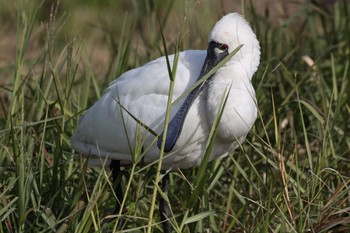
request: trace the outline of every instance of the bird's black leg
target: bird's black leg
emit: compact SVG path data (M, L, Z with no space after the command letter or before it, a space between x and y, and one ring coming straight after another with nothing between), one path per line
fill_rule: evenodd
M170 210L170 208L167 202L161 197L160 198L159 202L160 218L162 222L164 233L171 233L172 231L171 225L168 219L172 218L172 214ZM169 187L169 174L165 174L163 178L162 179L161 189L166 195Z
M112 179L115 193L117 197L115 211L114 209L114 214L119 214L120 212L121 204L123 200L124 197L123 192L121 185L121 181L122 175L120 168L120 161L118 160L112 160L110 164L110 168L112 171ZM123 225L124 221L124 219L122 218L120 218L117 227L117 229L120 230Z

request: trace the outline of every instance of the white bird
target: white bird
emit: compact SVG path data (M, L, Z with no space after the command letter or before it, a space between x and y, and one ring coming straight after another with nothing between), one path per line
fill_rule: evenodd
M201 86L195 89L183 100L173 106L171 110L171 116L164 151L168 153L162 161L162 169L175 168L187 168L200 165L204 153L211 128L223 99L227 99L217 131L213 149L210 156L210 160L227 155L242 143L257 118L257 105L254 91L251 80L258 67L260 60L260 46L255 34L245 19L237 13L229 13L216 23L208 38L208 50L191 50L180 52L176 71L174 91L171 99L175 100L211 69L221 61L231 52L243 43L240 50L221 67ZM150 129L158 135L162 135L170 85L170 81L165 57L161 57L142 66L131 70L123 74L109 85L105 93L80 119L77 130L71 139L71 145L77 152L98 158L120 161L120 164L133 164L133 151L135 144L141 144L144 151L142 163L150 163L159 159L161 139L157 139ZM174 55L168 56L171 67L174 61Z

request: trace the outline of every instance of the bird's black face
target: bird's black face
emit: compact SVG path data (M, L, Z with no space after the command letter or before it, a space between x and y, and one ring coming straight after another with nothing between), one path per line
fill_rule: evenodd
M221 61L229 54L228 49L229 49L228 45L221 43L213 41L211 41L208 46L206 59L205 59L200 75L198 79L199 79L202 77L218 64Z
M191 91L178 111L169 123L168 126L168 130L165 142L164 152L169 152L173 149L181 133L185 119L190 108L195 99L208 84L211 78L210 76L207 80L193 90ZM198 78L197 81L201 79L205 75L221 61L229 54L228 50L228 46L226 44L222 44L214 41L211 41L208 46L207 55ZM161 148L162 140L164 132L160 136L157 143L158 148Z

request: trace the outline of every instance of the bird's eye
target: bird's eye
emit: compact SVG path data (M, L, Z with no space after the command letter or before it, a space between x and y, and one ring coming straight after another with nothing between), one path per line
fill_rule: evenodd
M228 49L228 45L224 44L221 44L219 48L221 51L227 51Z

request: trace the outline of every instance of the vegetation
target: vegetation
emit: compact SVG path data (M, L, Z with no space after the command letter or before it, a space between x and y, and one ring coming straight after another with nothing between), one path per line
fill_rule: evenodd
M90 168L70 147L70 138L80 115L98 98L110 82L124 72L165 54L161 33L162 28L168 53L174 52L176 47L181 49L206 49L208 33L214 24L225 12L238 11L244 15L257 33L262 52L261 65L253 80L259 107L259 118L244 144L227 158L209 163L204 171L205 182L197 182L198 168L178 171L170 174L171 181L168 196L174 216L172 223L176 232L350 232L350 108L349 104L350 28L349 4L347 0L331 1L309 1L295 5L282 0L266 10L261 1L236 1L230 4L223 1L96 1L50 1L0 0L0 127L0 232L112 232L116 225L116 218L112 215L115 199L108 168ZM156 205L152 200L154 196L155 166L125 168L123 182L126 191L124 232L162 232ZM200 191L194 200L192 194L195 189ZM151 216L154 223L148 227ZM150 209L156 210L150 217Z

